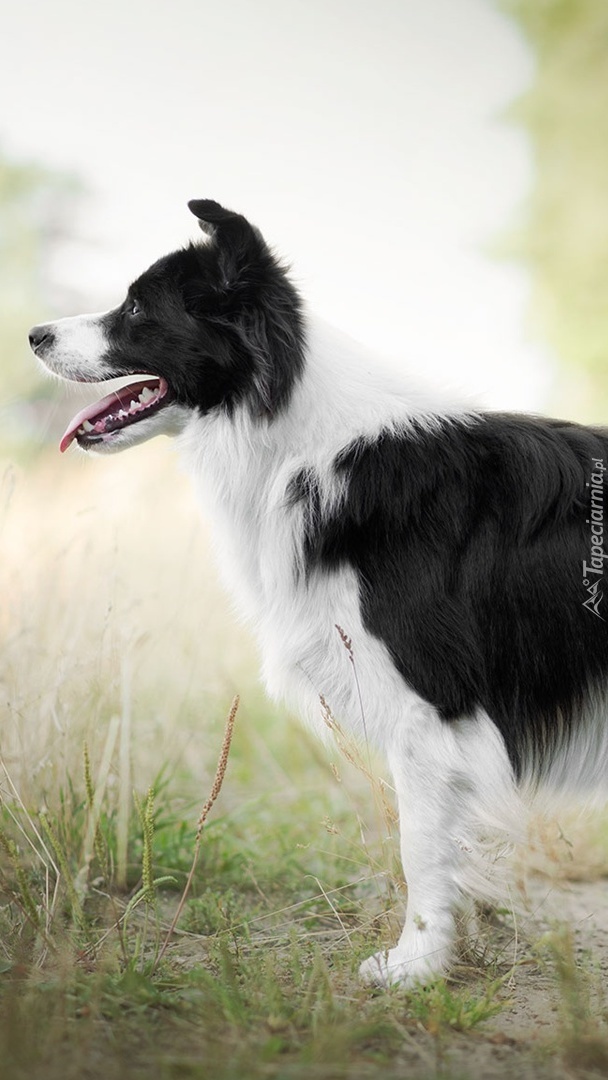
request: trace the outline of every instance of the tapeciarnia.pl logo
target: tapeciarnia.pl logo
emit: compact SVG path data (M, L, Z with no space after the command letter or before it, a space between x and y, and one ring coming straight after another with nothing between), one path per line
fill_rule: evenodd
M605 595L602 590L605 561L608 555L604 550L604 501L606 464L602 458L592 458L592 472L586 486L589 490L590 502L590 516L587 520L590 530L590 561L583 560L583 584L588 594L582 605L596 616L604 621L604 616L600 610L600 606Z

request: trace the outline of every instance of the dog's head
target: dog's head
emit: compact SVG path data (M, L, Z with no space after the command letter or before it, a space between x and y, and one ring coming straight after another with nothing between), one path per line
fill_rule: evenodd
M46 367L61 378L83 382L100 382L122 376L139 377L75 415L60 443L64 451L74 439L83 448L107 452L122 449L161 433L176 434L195 409L204 414L220 409L230 412L242 404L259 418L271 418L286 402L303 366L303 323L298 295L257 229L244 218L209 200L196 200L188 203L207 239L159 259L132 284L122 305L105 313L71 317L33 327L30 333L31 348Z

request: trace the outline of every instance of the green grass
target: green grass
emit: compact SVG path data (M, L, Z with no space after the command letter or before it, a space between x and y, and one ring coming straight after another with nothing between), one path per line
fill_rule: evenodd
M194 883L172 942L159 963L159 953L193 859L197 807L182 795L187 779L159 778L155 791L135 798L130 808L126 891L116 886L116 785L106 784L103 801L96 800L96 764L84 751L81 771L40 811L5 797L2 808L0 871L0 936L3 943L0 982L0 1074L4 1077L104 1076L215 1077L337 1077L399 1074L399 1062L414 1038L439 1045L445 1031L468 1031L497 1012L500 988L483 977L479 986L448 987L444 982L407 996L397 991L374 995L357 983L356 966L372 947L387 944L395 932L402 893L392 871L394 851L380 820L368 828L352 809L363 794L353 767L343 763L339 781L334 770L317 762L317 746L301 730L291 736L290 769L300 772L305 791L246 790L261 769L245 736L245 709L237 727L223 793L215 816L205 826ZM275 718L255 718L270 739ZM313 769L320 781L314 794L305 788Z

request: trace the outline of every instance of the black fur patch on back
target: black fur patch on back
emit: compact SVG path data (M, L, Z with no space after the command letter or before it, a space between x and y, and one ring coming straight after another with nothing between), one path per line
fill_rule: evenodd
M420 426L398 436L390 434L349 444L334 462L335 472L347 478L347 492L341 509L322 520L314 478L303 473L291 494L307 506L306 560L309 572L353 565L360 579L362 617L368 630L386 644L400 673L412 688L437 708L445 720L463 719L483 707L501 731L516 773L531 754L539 770L580 718L584 695L608 676L608 572L604 576L604 610L596 613L584 607L583 561L589 562L591 540L589 484L595 458L608 467L608 432L558 421L489 412L464 420L442 421L434 431Z

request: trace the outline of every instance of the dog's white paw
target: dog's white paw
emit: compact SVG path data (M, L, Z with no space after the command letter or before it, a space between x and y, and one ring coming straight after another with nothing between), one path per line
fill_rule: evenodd
M432 959L428 956L413 956L410 950L398 946L385 952L379 952L371 956L360 965L359 976L367 985L383 988L397 985L409 988L427 984L443 976L448 968L447 955L440 958L436 954Z

